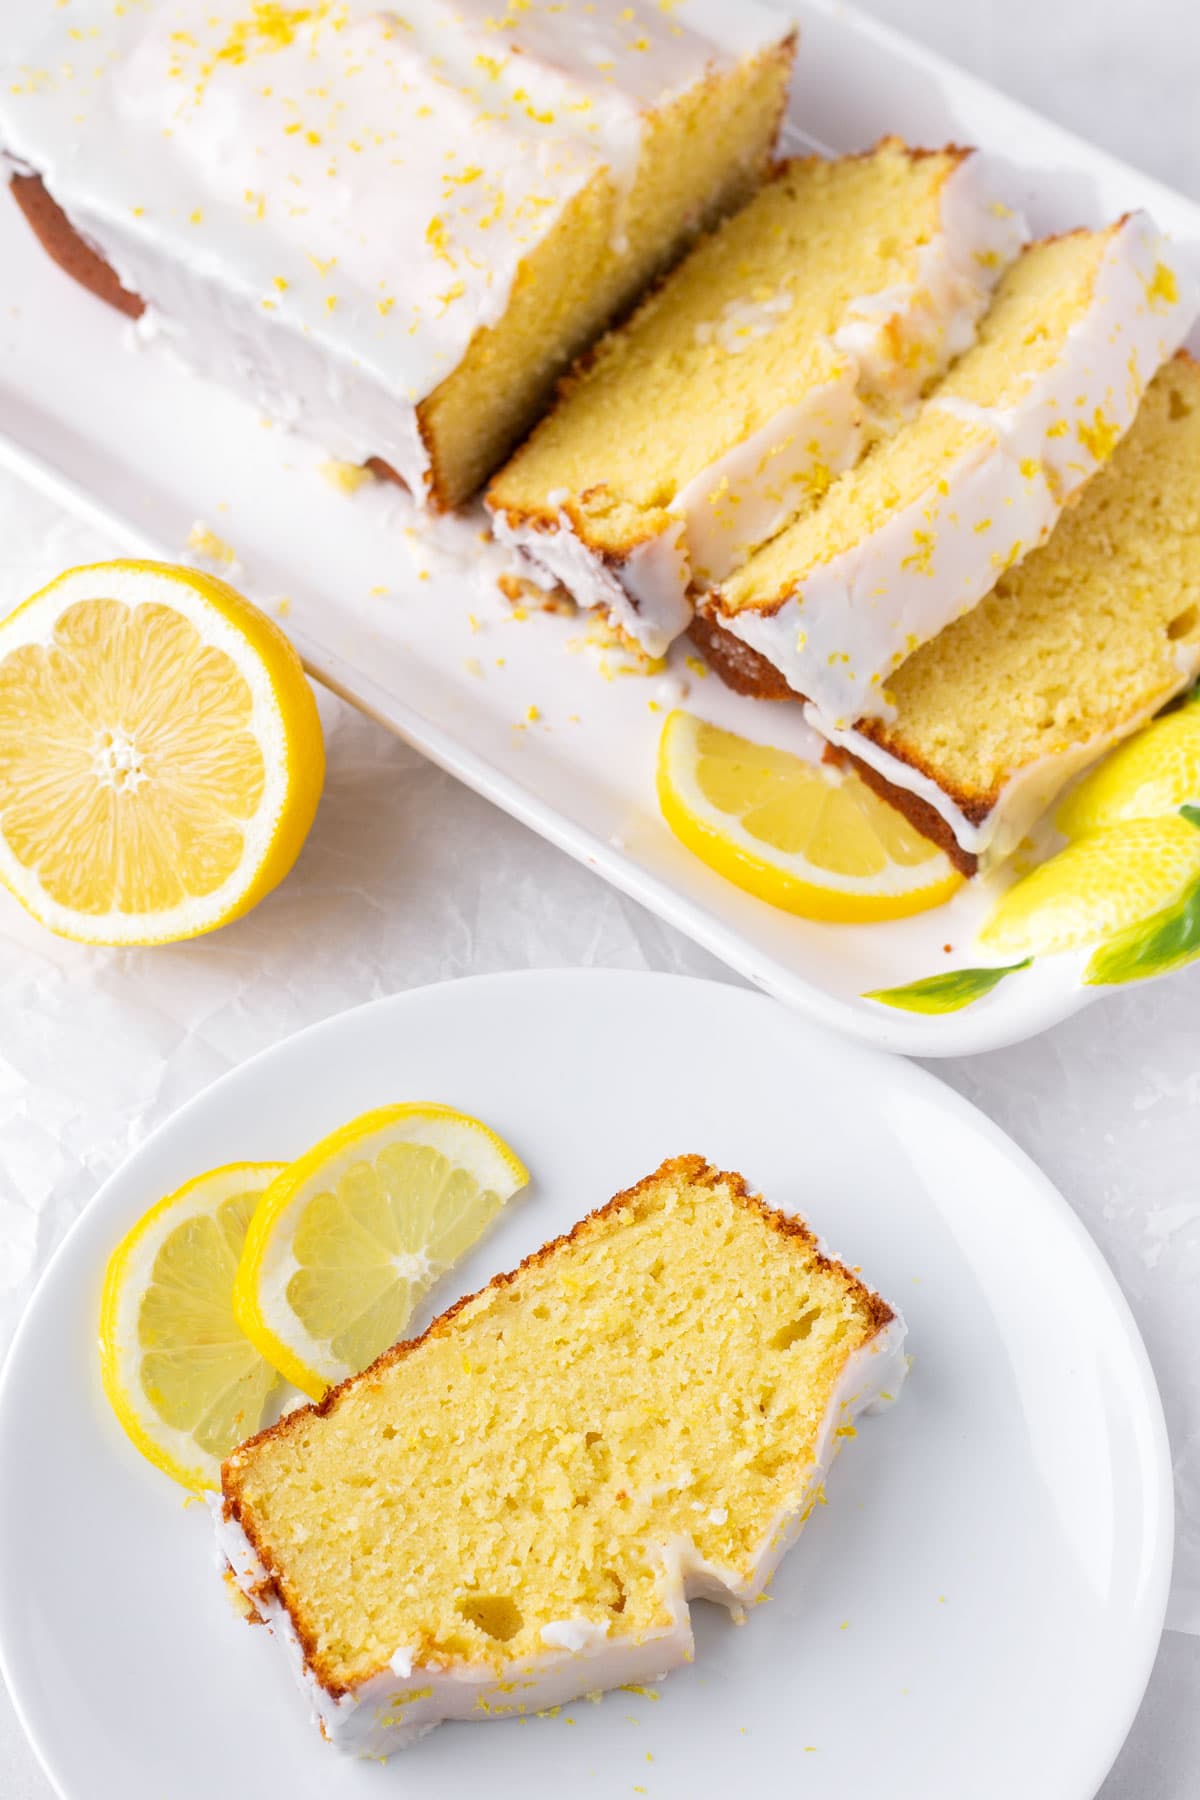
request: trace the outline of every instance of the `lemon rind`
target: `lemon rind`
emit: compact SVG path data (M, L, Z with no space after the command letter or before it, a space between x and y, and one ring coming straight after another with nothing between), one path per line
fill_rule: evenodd
M720 826L703 816L713 811L695 784L688 753L704 720L678 710L666 719L661 737L656 783L660 808L667 826L685 847L715 873L752 896L787 912L825 922L868 923L907 917L941 904L961 887L965 878L931 842L929 863L942 869L936 880L906 885L902 879L864 882L823 871L819 883L797 872L798 868L812 869L802 858L792 859L794 868L765 856L733 815L721 815Z
M281 1375L318 1403L337 1382L357 1372L329 1359L326 1372L315 1367L296 1346L305 1339L307 1349L321 1348L296 1318L294 1342L288 1342L270 1322L264 1287L279 1249L286 1216L307 1198L306 1187L334 1161L374 1136L382 1136L403 1121L447 1121L484 1142L506 1172L510 1183L502 1196L503 1204L528 1183L529 1172L505 1141L480 1121L455 1109L435 1103L409 1102L370 1109L324 1137L284 1169L263 1195L249 1225L233 1290L234 1315L242 1331Z
M293 865L313 823L323 784L325 767L323 737L315 700L295 647L275 623L219 577L197 570L141 559L119 559L108 563L78 566L64 572L0 620L0 661L25 642L45 642L47 630L67 606L98 598L123 600L120 585L137 597L128 602L170 604L228 654L251 688L255 704L254 731L263 747L269 777L276 775L274 791L264 791L255 851L215 893L191 900L165 914L82 914L49 898L35 874L15 858L0 832L0 881L43 926L77 942L144 946L196 937L244 916L280 882ZM154 590L164 581L173 588L169 598Z
M190 1203L195 1216L206 1215L234 1193L251 1191L257 1177L264 1177L263 1187L287 1166L283 1163L246 1161L227 1164L200 1174L165 1196L140 1217L114 1248L106 1265L99 1311L100 1373L105 1396L127 1436L146 1460L179 1484L198 1494L219 1487L219 1462L193 1446L196 1462L187 1465L166 1446L165 1438L187 1438L174 1427L162 1425L157 1435L147 1422L153 1416L134 1405L129 1387L122 1377L124 1332L122 1317L131 1292L128 1284L135 1260L149 1249L148 1240L166 1238L166 1228L179 1224ZM202 1207L194 1204L202 1191L219 1186L223 1191Z

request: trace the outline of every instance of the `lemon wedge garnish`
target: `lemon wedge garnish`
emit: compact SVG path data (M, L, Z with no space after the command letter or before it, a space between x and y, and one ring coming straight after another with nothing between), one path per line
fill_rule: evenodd
M481 1122L442 1106L409 1103L368 1111L321 1141L284 1171L267 1192L248 1233L234 1289L235 1314L248 1337L287 1379L318 1400L332 1384L360 1371L401 1337L418 1300L483 1234L503 1205L529 1180L527 1171L512 1151Z
M1055 827L1065 836L1074 840L1089 831L1131 819L1174 814L1182 804L1200 802L1200 708L1190 706L1156 720L1112 752L1069 793L1055 814Z
M1178 816L1131 820L1090 832L1032 871L1001 896L980 933L980 942L1004 957L1047 954L1097 942L1149 918L1180 901L1200 875L1200 830L1185 818Z
M151 1208L117 1246L108 1263L102 1296L100 1330L101 1370L105 1392L122 1426L138 1449L161 1470L195 1491L218 1486L221 1459L260 1426L267 1403L278 1384L277 1372L243 1335L233 1315L232 1290L247 1227L264 1191L287 1165L243 1162L202 1175Z
M833 921L868 921L902 917L940 905L964 880L945 855L867 787L855 774L749 741L678 710L667 718L660 741L657 778L660 807L671 830L701 861L735 885L777 907L809 917Z
M293 864L315 814L324 774L322 735L315 703L296 652L275 625L225 583L198 571L145 562L121 561L70 570L0 621L0 878L35 917L58 933L91 943L147 944L194 936L237 918L271 890Z

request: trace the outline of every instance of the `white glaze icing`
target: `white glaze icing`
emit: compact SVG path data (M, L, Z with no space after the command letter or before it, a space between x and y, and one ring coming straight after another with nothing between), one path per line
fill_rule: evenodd
M656 1681L693 1658L693 1639L687 1601L700 1597L718 1600L740 1615L761 1593L817 1502L827 1471L856 1417L891 1403L905 1379L904 1323L897 1315L868 1345L848 1358L820 1428L812 1464L793 1497L772 1522L746 1577L701 1559L687 1536L662 1545L652 1554L660 1569L668 1625L642 1638L613 1639L608 1623L578 1617L546 1624L541 1635L549 1643L545 1654L496 1669L480 1666L445 1669L419 1666L406 1646L399 1646L389 1666L351 1693L335 1698L323 1689L308 1668L302 1646L286 1610L263 1584L268 1575L237 1521L225 1517L219 1496L210 1502L218 1549L278 1644L326 1736L338 1747L358 1756L385 1757L448 1719L476 1720L536 1713L591 1692Z
M939 198L941 229L918 253L914 279L853 300L829 347L829 373L809 392L783 406L751 435L731 445L676 493L667 510L683 522L682 535L673 522L663 529L672 553L653 560L645 545L619 569L606 561L560 508L556 530L577 540L554 570L581 606L603 606L653 656L690 622L689 590L722 580L795 515L807 490L855 464L862 450L864 408L884 400L899 408L911 404L923 384L969 345L996 281L1027 238L1023 219L997 198L987 160L972 152L946 179ZM773 329L788 314L785 293L764 301L734 300L697 331L698 339L736 357L749 341ZM497 534L525 551L545 569L554 568L544 520L537 525L497 514ZM643 564L653 564L653 579L641 576L636 604L630 605L624 573L640 574Z
M970 346L995 284L1029 238L1024 217L1000 198L997 175L987 157L976 151L962 161L942 189L940 205L941 231L919 250L913 279L851 302L847 323L834 335L837 346L853 356L860 370L860 393L867 404L914 402L926 382Z
M974 606L992 589L1000 572L1046 540L1066 502L1097 469L1132 422L1146 384L1182 341L1200 306L1200 297L1151 219L1137 212L1115 229L1106 247L1086 312L1070 326L1055 364L1035 378L1018 402L994 411L949 397L928 402L987 431L988 438L966 450L932 487L850 548L798 576L799 590L772 610L722 610L718 594L711 609L721 624L768 659L815 708L828 729L847 730L856 719L895 716L886 696L886 680L908 655ZM1175 291L1154 292L1160 267L1171 272Z
M688 579L695 585L705 585L736 566L789 521L812 486L850 467L861 454L863 409L857 390L857 364L844 356L829 379L793 404L782 408L762 427L730 448L678 492L669 509L683 520Z
M488 0L406 0L402 11L368 0L319 0L309 7L253 6L249 0L163 0L117 8L108 0L74 0L70 7L21 6L6 23L0 55L0 142L15 164L37 170L71 219L150 309L142 335L165 334L187 359L351 461L382 455L420 495L429 463L414 409L459 364L474 332L503 316L520 262L545 237L571 198L605 167L624 185L636 168L646 113L717 68L783 39L790 23L759 5L687 0L671 5L534 1L509 15Z
M949 827L958 845L979 859L980 869L994 867L1012 853L1062 790L1077 775L1148 722L1176 695L1191 685L1200 673L1200 649L1181 648L1176 657L1180 678L1161 692L1146 708L1122 722L1119 728L1037 759L1014 772L1002 788L995 805L979 823L969 820L949 794L936 782L859 731L827 726L811 705L804 708L806 719L827 739L860 759L894 786L925 801Z
M691 616L686 598L687 576L682 521L664 533L644 539L625 559L604 560L580 535L569 513L561 506L554 527L538 531L522 522L513 524L501 510L491 516L496 540L519 551L535 577L561 583L581 607L603 610L614 624L630 635L652 658L663 655L672 640L686 628Z

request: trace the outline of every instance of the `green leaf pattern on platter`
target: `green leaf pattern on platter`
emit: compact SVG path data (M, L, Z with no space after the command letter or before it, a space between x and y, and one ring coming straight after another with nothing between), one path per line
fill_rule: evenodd
M1196 881L1181 900L1114 935L1093 953L1083 976L1086 985L1116 985L1149 978L1172 971L1200 956L1200 880ZM1007 975L1029 967L1034 959L1029 957L1015 964L989 968L981 967L953 970L897 987L867 992L863 997L894 1008L929 1015L948 1014L962 1009L989 994ZM1187 804L1179 808L1181 816L1200 830L1200 806ZM1200 683L1188 698L1188 704L1200 704Z
M1009 974L1029 967L1033 959L1027 958L1015 964L989 968L981 967L952 970L905 985L866 993L863 997L897 1009L930 1015L948 1014L962 1009L988 994Z
M1183 966L1200 954L1200 881L1196 881L1180 901L1115 935L1094 952L1086 968L1084 980L1087 985L1112 985L1150 978Z

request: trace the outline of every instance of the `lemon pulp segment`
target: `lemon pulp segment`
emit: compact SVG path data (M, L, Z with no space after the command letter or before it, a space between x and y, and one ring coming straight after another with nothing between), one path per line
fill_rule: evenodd
M778 907L817 918L847 921L900 917L939 904L963 881L942 851L916 831L901 814L876 797L853 773L814 763L780 749L751 742L681 711L666 720L659 751L658 793L665 820L678 838L710 867L735 884Z
M316 1398L332 1383L360 1370L401 1337L420 1298L481 1236L505 1203L529 1178L517 1158L487 1127L450 1109L423 1105L402 1105L370 1111L324 1139L273 1182L249 1232L235 1291L235 1308L244 1329L287 1378Z
M149 1460L183 1484L196 1489L216 1487L223 1456L259 1428L279 1376L241 1331L233 1313L233 1283L250 1219L265 1189L282 1170L281 1164L234 1164L206 1173L151 1208L118 1245L108 1263L102 1299L100 1333L102 1380L111 1405L130 1438Z
M324 777L323 744L315 704L295 651L275 626L225 583L194 571L146 563L120 562L69 571L0 623L0 876L41 922L66 935L94 942L148 943L193 935L234 919L254 904L290 869L311 823Z

